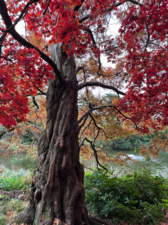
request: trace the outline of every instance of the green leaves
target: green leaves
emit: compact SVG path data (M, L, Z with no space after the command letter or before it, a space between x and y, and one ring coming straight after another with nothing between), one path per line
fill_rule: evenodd
M156 221L160 221L164 218L163 211L168 207L162 199L167 197L168 186L163 182L165 182L164 178L158 176L154 177L150 175L149 171L146 171L142 174L137 174L135 171L133 175L126 175L120 178L114 177L107 175L104 176L100 173L86 174L85 179L86 196L85 199L86 203L89 207L92 214L99 217L111 219L115 222L123 222L128 221L132 223L140 223L140 222L144 225L152 224L156 224Z
M0 189L3 190L7 191L22 190L26 190L30 187L31 183L30 173L29 176L27 173L20 175L18 174L20 173L14 174L13 172L9 172L5 174L2 176L1 174L0 179Z

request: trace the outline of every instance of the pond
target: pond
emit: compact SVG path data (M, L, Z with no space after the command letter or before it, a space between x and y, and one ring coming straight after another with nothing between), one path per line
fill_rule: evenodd
M133 171L140 172L144 169L146 169L150 171L153 175L158 175L160 174L161 176L168 177L168 153L164 152L160 152L159 155L158 159L154 158L152 158L148 161L142 156L135 152L131 150L131 151L125 150L127 151L121 151L125 154L131 157L134 161L129 161L123 166L111 162L109 163L102 163L103 165L109 169L114 171L114 175L121 176L125 173L132 173ZM36 159L29 156L25 154L15 156L11 156L6 159L3 157L0 158L0 167L4 166L6 168L17 171L21 169L35 169L35 168L37 164L37 157ZM81 159L81 161L85 168L85 170L92 169L96 167L95 160L94 158L89 161L88 161ZM119 151L113 151L109 152L108 150L108 154L110 158L116 155Z
M37 164L37 158L30 157L29 155L23 154L19 154L17 155L12 155L7 158L3 157L0 158L0 167L4 167L8 169L17 171L21 169L27 170L28 169L35 169L35 168Z
M158 158L153 158L152 156L150 160L146 160L146 158L142 156L136 152L136 153L132 150L126 150L121 152L132 158L135 161L129 161L124 165L122 166L115 163L102 163L102 165L106 167L108 169L113 170L115 175L120 176L121 176L126 173L131 173L134 171L138 172L142 172L145 169L149 171L154 175L160 175L166 178L168 178L168 153L164 151L160 152ZM94 159L93 158L90 162L88 161L83 161L83 165L84 164L86 169L88 170L95 168L96 164ZM108 152L108 154L111 158L112 157L116 156L120 151L112 150L114 151Z

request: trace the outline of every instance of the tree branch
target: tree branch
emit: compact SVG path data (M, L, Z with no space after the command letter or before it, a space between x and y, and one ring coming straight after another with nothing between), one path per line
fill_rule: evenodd
M94 139L94 143L95 142L100 132L100 130L102 130L106 138L107 138L106 134L104 130L98 126L94 118L91 114L90 112L90 117L91 117L93 121L95 126L96 126L98 130L97 134Z
M134 0L127 0L130 2L137 5L142 6L144 5Z
M61 84L63 85L65 82L62 77L56 65L53 60L49 57L43 52L39 49L27 41L17 32L16 31L12 25L12 22L9 16L6 5L4 0L0 0L0 13L3 19L8 31L8 33L10 33L14 39L18 41L21 45L26 47L28 48L32 48L38 51L38 52L43 60L47 62L54 70L56 76ZM34 2L37 1L39 0L34 0Z
M47 4L47 6L43 13L43 16L45 14L48 8L51 1L52 0L49 0Z
M4 135L9 132L13 131L15 128L14 127L8 130L4 130L0 132L0 140L3 136Z
M132 119L133 118L128 117L121 112L116 106L112 105L106 105L104 106L96 107L92 109L91 109L84 114L78 121L78 123L81 123L83 119L85 119L86 116L87 118L89 114L93 111L105 108L109 108L108 107L116 109L118 112L119 113L126 119L131 120L134 124L136 128L136 129L141 131L141 128L139 127L138 126Z
M105 171L106 169L106 174L108 171L108 169L102 165L100 163L98 159L97 151L96 151L94 143L87 138L86 137L84 141L86 140L86 141L90 143L91 147L93 150L97 165L97 169L99 170L99 166L103 168ZM83 142L83 143L84 143L84 142Z
M34 137L35 139L39 140L41 136L42 135L36 132L30 128L26 128L25 130L29 133L31 133Z
M17 20L13 23L15 24L13 24L9 27L8 27L6 31L4 31L5 33L9 32L10 29L15 27L16 25L20 20L25 12L28 10L29 6L35 3L41 1L39 0L33 0L26 5L25 6L23 10L18 18L19 19L15 19Z
M124 92L120 91L116 88L112 86L103 84L99 82L86 82L78 85L78 90L80 90L85 87L92 86L97 86L108 89L115 91L117 94L126 95Z
M29 120L26 121L32 124L36 126L33 126L40 131L43 132L44 130L34 122L33 122Z
M84 75L85 73L85 71L83 67L78 67L76 70L76 75L79 71L83 70Z
M41 94L46 96L47 94L40 89L34 85L34 86Z
M84 2L86 0L81 0L81 4L74 7L74 11L78 11Z
M142 4L137 2L138 1L132 0L127 0L124 2L120 2L120 1L116 3L114 4L116 5L113 5L106 10L105 12L112 11L114 7L118 7L128 1L134 4L141 6L144 6ZM85 15L79 19L79 23L81 23L90 18L91 18L92 15L90 14L86 14L88 15Z
M90 28L85 27L87 28L85 29L89 34L92 40L92 42L95 48L97 48L96 42L93 35L92 30L91 32ZM98 56L98 61L99 65L98 70L99 72L101 70L101 66L100 53Z
M84 119L82 123L79 127L79 132L83 126L84 126L88 117L88 114Z

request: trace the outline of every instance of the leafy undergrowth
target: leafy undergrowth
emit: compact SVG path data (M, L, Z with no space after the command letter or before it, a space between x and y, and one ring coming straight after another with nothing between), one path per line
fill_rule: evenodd
M29 187L30 189L31 183L31 172L27 170L24 170L22 169L16 172L17 171L13 171L5 168L1 171L0 178L0 190L8 191L21 190L28 190Z
M147 170L140 174L135 172L133 174L125 175L122 177L116 177L112 174L104 175L98 172L85 174L85 187L86 195L85 202L88 207L90 214L97 217L113 221L116 225L123 224L127 225L136 224L141 225L160 224L164 225L167 223L159 223L164 220L164 214L168 208L168 189L167 180L160 176L151 176L150 171ZM8 170L0 174L0 189L8 191L28 189L31 183L31 173L22 170L16 173ZM5 225L11 223L16 215L27 206L27 202L14 199L9 199L6 197L0 200L0 225Z
M100 218L111 220L118 225L119 224L140 224L144 225L155 224L160 224L160 222L164 220L164 215L168 206L167 196L168 186L164 178L160 176L151 176L150 171L145 171L141 174L137 174L135 171L133 175L125 175L121 178L115 177L111 175L103 175L97 172L95 173L87 173L85 176L85 187L86 195L85 202L88 206L91 214Z
M0 201L0 225L5 225L9 224L13 221L17 214L21 212L28 204L28 202L26 201L22 201L18 199L9 199L6 197L4 197L3 200Z

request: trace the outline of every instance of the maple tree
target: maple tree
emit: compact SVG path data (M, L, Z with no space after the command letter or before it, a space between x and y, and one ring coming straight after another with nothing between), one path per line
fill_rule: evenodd
M88 225L92 224L97 225L108 223L99 219L88 216L87 210L84 204L84 195L83 180L84 172L79 160L80 150L78 140L79 131L85 123L90 113L109 107L104 105L92 107L78 120L78 107L77 102L78 94L81 90L86 89L85 94L89 100L89 88L98 86L105 89L111 89L119 95L124 96L120 101L110 106L111 110L116 110L122 118L132 120L137 128L140 121L155 121L152 127L156 129L161 125L167 125L167 93L168 89L167 80L167 31L168 27L167 10L168 5L167 0L123 0L119 1L111 0L47 0L27 0L23 1L13 0L0 0L0 36L0 102L0 121L6 128L11 129L19 123L26 120L26 115L28 111L28 99L32 96L35 103L35 96L44 92L40 90L48 83L48 88L46 96L46 108L47 112L46 127L38 142L38 155L39 159L36 177L32 184L31 198L28 208L17 217L17 223L38 224L44 225L57 224L79 225L84 223ZM38 41L43 39L51 45L51 58L49 54L47 44L38 47L39 42L33 44L26 36L21 36L14 28L20 20L25 20L26 29L34 33ZM120 37L113 37L107 32L110 25L110 19L113 12L121 20ZM102 67L101 58L102 53L106 55L108 60L113 63L118 61L120 65L115 69ZM128 77L128 85L126 94L121 91L120 81L125 81L125 77ZM75 59L82 60L86 57L85 63L76 69ZM89 57L95 67L94 71L89 71L87 61ZM148 128L144 126L142 130L147 132ZM80 70L84 73L79 74ZM93 148L94 144L90 142Z

